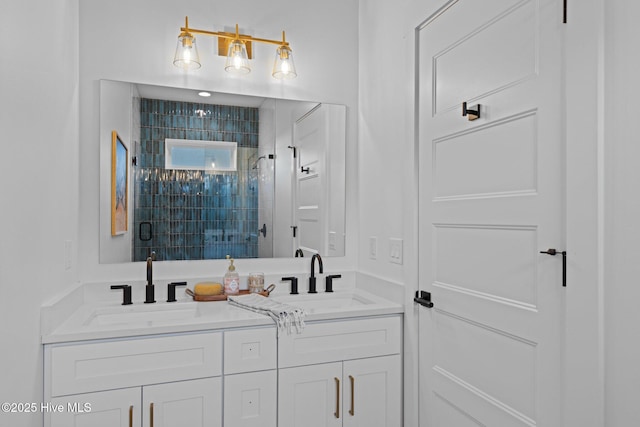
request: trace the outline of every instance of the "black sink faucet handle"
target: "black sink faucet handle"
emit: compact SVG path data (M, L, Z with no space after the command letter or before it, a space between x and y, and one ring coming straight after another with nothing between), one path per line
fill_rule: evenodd
M132 303L132 293L131 286L127 284L123 285L111 285L110 289L114 290L118 289L122 289L123 291L123 301L122 305L131 305Z
M333 292L333 279L341 278L342 276L339 274L335 275L330 275L326 276L325 281L325 292Z
M167 285L167 302L175 302L176 300L176 287L181 286L186 286L188 282L172 282Z
M290 281L291 283L291 289L290 294L298 294L298 278L294 276L290 276L292 277L284 277L280 280L285 281Z

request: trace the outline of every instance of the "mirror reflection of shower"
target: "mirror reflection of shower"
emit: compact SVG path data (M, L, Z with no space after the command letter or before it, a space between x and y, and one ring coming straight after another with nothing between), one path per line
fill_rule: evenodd
M204 102L193 90L100 80L100 263L144 261L151 249L157 252L158 261L224 258L228 254L237 258L292 257L298 245L294 240L309 229L299 223L297 236L291 232L295 223L293 211L294 184L291 174L297 162L293 146L293 124L318 106L318 102L256 97L233 94L215 93ZM322 232L329 242L322 256L344 255L344 198L345 110L342 105L335 130L329 133L334 143L326 154L331 168L327 185L331 195L330 203L325 203L325 220L330 228ZM111 235L110 222L110 190L111 133L114 129L129 142L131 157L129 199L129 233L115 237ZM335 129L331 122L324 129ZM171 154L167 165L167 148ZM265 223L268 233L262 233Z

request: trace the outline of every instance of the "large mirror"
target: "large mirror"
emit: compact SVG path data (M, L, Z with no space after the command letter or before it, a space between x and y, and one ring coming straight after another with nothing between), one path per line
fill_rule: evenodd
M100 82L100 170L101 180L100 209L100 263L144 261L153 250L157 260L184 260L219 259L229 255L235 258L262 258L308 256L317 252L324 256L345 256L345 180L346 108L339 105L218 93L199 94L199 91L104 80ZM114 130L127 148L129 159L126 206L117 206L117 212L127 212L127 231L116 234L111 233L112 191L111 187L112 137Z

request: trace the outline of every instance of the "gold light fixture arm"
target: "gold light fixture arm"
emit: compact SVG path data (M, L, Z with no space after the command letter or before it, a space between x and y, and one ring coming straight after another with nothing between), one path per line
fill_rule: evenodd
M289 46L289 43L285 39L285 35L283 30L283 40L276 40L260 38L249 35L239 34L238 24L236 24L236 33L212 31L192 28L188 28L188 17L185 17L185 27L181 27L179 31L193 34L197 34L223 38L232 40L236 39L245 42L255 42L269 44Z

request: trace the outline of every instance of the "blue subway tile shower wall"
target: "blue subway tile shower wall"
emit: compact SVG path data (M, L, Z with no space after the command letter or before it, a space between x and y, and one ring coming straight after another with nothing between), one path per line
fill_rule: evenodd
M149 99L141 98L140 103L140 141L136 154L137 162L134 175L134 242L133 257L135 261L144 261L151 251L155 251L158 260L217 259L230 255L235 258L254 258L258 256L258 195L250 163L258 154L259 110L255 108ZM207 173L197 170L165 170L165 138L238 142L237 171ZM150 222L152 232L148 233Z

